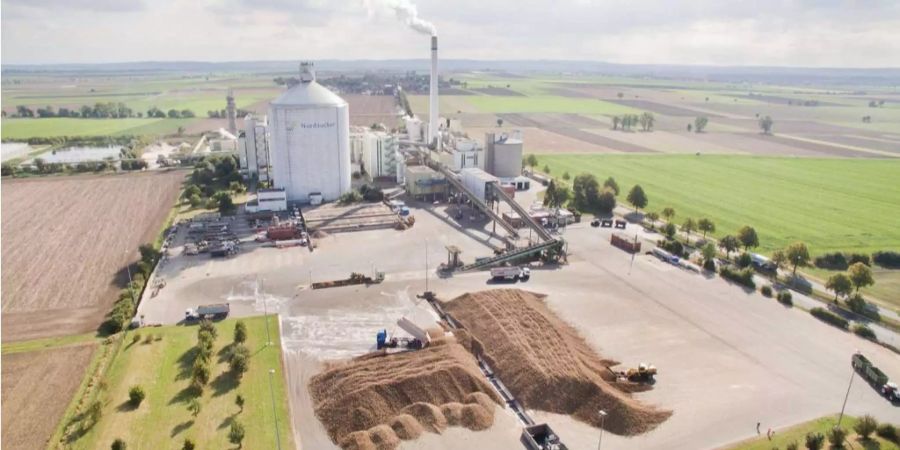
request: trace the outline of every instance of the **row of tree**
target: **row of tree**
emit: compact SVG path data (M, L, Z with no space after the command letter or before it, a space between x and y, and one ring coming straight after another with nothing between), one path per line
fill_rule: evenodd
M209 118L227 118L227 109L222 109L220 110L208 110L207 114ZM243 118L251 113L250 111L243 109L238 108L235 112L237 118Z
M34 110L24 105L17 105L15 114L10 115L10 117L23 118L50 118L54 117L71 118L144 118L144 113L140 111L135 111L121 102L116 103L112 102L102 103L98 102L94 106L84 105L79 108L60 107L57 111L53 106L48 106ZM172 108L166 112L155 106L147 110L146 117L151 118L192 118L196 115L189 109L178 110ZM2 111L3 118L7 116L6 112Z
M621 131L629 131L634 126L640 125L643 131L652 131L655 121L654 115L650 112L645 112L640 115L634 114L628 114L621 116L613 116L612 120L613 124L613 129L618 130L621 124Z

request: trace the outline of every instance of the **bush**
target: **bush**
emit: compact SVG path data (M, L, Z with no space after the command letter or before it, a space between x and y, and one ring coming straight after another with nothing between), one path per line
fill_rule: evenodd
M753 280L754 273L752 269L748 268L737 270L727 266L722 266L719 270L720 276L726 279L752 289L756 288L755 282Z
M814 260L814 265L819 268L834 270L846 270L849 266L846 256L840 252L834 252L832 253L827 253L817 257Z
M843 444L846 438L846 431L838 427L836 427L828 431L827 437L832 449L839 449L844 448Z
M805 437L805 447L809 450L820 450L824 443L825 437L820 433L808 433Z
M853 427L855 432L861 437L865 440L868 440L873 432L875 432L878 427L878 423L876 419L868 414L859 419L859 420Z
M813 316L825 322L837 327L847 330L850 323L845 319L823 308L819 307L815 307L810 310L810 312Z
M247 338L247 329L245 324L242 320L238 320L235 325L234 332L234 342L237 344L241 344L245 342Z
M785 450L798 450L799 448L799 444L796 442L791 442L786 445Z
M900 252L894 251L878 251L872 254L872 261L876 264L886 268L900 268Z
M663 230L666 237L670 239L674 239L677 230L674 224L670 223L668 223L664 226Z
M148 344L152 342L153 340L153 335L151 334L147 334L144 340L145 345L146 344Z
M111 450L126 450L127 446L127 445L124 440L120 439L122 438L116 438L111 445Z
M132 339L132 344L135 344L139 342L141 338L141 337L140 333L134 333Z
M848 260L848 265L852 265L858 262L860 262L867 266L871 266L871 260L869 255L856 253L849 255Z
M856 324L852 326L852 331L857 335L863 338L875 341L877 338L873 330L867 326L863 324Z
M790 291L786 290L781 290L777 295L777 299L780 303L791 306L793 305L792 300L792 294Z
M361 202L363 199L362 195L357 191L349 191L339 197L338 202L341 205L347 205Z
M243 425L237 420L232 420L231 425L228 436L230 443L240 446L245 436L245 430Z
M772 296L773 291L771 286L767 285L760 288L760 290L761 294L767 298L771 298Z
M189 438L186 438L183 443L182 450L195 450L196 446L195 442Z
M703 264L703 268L708 271L715 272L716 270L716 265L714 260L710 259L709 260L705 260Z
M141 403L145 397L145 393L143 389L140 385L134 385L129 390L129 400L130 404L134 407L138 407Z
M678 257L682 257L684 252L684 248L682 244L678 241L674 240L670 240L661 240L657 243L662 249Z
M379 188L375 186L370 186L364 183L359 189L359 191L362 196L363 200L370 202L379 202L383 200L384 196L383 191Z
M746 253L743 253L738 257L737 262L738 267L743 268L749 267L752 263L752 259L749 253L744 252Z
M898 435L896 429L892 424L888 423L883 423L876 428L876 434L880 437L895 443L900 443L900 439L898 439Z

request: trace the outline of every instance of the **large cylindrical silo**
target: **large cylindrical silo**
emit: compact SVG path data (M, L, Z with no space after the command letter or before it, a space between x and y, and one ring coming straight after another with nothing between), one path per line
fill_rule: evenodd
M315 81L315 77L311 64L303 63L301 67L300 82L270 103L269 127L271 135L271 153L274 186L285 189L289 201L308 202L310 193L321 193L325 201L333 201L351 189L351 177L349 131L349 109L346 101Z

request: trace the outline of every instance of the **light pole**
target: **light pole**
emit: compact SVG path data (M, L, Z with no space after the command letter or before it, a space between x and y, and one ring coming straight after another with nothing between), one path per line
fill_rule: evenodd
M842 407L837 425L837 427L841 427L840 426L849 395L853 380L856 372L855 368L852 368L851 373L851 377L849 382L848 387Z
M427 239L424 239L425 247L425 290L426 294L429 290L428 279L428 249L427 247L428 243Z
M598 441L598 450L601 450L602 443L603 429L605 423L605 419L608 413L604 410L599 410L600 422L600 433Z
M276 408L275 403L274 391L273 386L273 381L272 381L275 371L274 369L269 369L269 381L270 393L272 404L274 421L275 425L275 431L277 447L279 450L281 449L280 440L280 435L278 425L278 420Z

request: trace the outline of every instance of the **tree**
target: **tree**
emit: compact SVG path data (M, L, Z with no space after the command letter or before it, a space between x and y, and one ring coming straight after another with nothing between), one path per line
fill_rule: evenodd
M876 431L878 424L877 420L872 416L867 414L862 417L858 421L854 426L854 431L864 440L869 440L872 433Z
M183 195L184 198L189 198L194 195L198 196L202 195L202 192L198 186L194 184L189 184L185 189Z
M851 280L845 273L838 273L829 277L825 285L826 289L835 292L835 300L837 300L839 296L847 296L853 291L853 285Z
M616 181L613 177L608 177L604 182L602 187L609 188L614 192L617 197L620 193L620 189Z
M770 116L767 115L759 119L759 126L763 133L767 135L772 134L772 129L774 122Z
M726 251L726 257L730 257L730 253L735 251L739 248L740 242L737 237L731 235L727 235L719 240L719 247Z
M248 370L249 366L248 356L242 352L233 354L229 362L230 369L236 378L240 379L244 373ZM239 346L245 349L247 347Z
M776 266L776 276L777 274L777 270L781 270L788 261L787 257L784 250L776 250L772 253L771 260Z
M596 178L590 174L582 174L575 177L572 190L573 198L576 208L581 209L596 208L600 193L600 187Z
M526 166L531 167L532 171L533 171L535 166L538 165L538 161L537 157L533 154L530 154L525 157L525 161Z
M613 116L612 120L613 124L614 130L617 130L619 125L621 122L621 118L618 116Z
M606 214L611 214L614 209L616 205L616 198L614 192L609 188L604 188L597 198L596 205L597 209Z
M759 247L759 240L756 232L754 228L749 226L744 226L739 229L737 233L737 237L741 243L745 247L745 251L749 251L750 248Z
M235 404L240 408L240 412L243 412L244 407L245 403L245 399L241 394L237 394L236 398L235 399Z
M659 219L659 213L658 213L654 211L650 211L652 212L647 212L645 215L646 219L649 220L651 230L655 228L655 224Z
M225 214L232 212L235 208L231 194L227 191L218 191L213 197L217 204L220 213Z
M203 359L199 358L195 360L195 361L192 367L192 380L196 381L198 385L202 386L207 384L209 382L210 374L210 369L208 363L203 361Z
M498 118L497 121L497 126L501 128L504 122L502 118Z
M714 233L716 229L714 222L707 218L702 218L697 221L697 226L698 230L703 232L703 238L706 238L707 233Z
M674 209L670 207L667 207L662 209L661 214L666 220L667 222L672 220L671 219L676 215L676 213Z
M139 406L145 397L145 393L143 389L140 385L133 385L129 390L129 403L135 408Z
M702 133L708 123L708 118L705 116L700 116L695 118L694 125L694 131L697 133ZM687 130L690 131L690 128Z
M241 193L246 191L246 187L239 181L231 181L229 184L229 190L235 193ZM367 185L363 185L363 187L367 187L370 191L373 188ZM364 195L365 197L365 192Z
M820 450L824 443L825 437L820 433L808 433L805 437L805 447L809 450Z
M195 450L196 446L195 442L189 438L186 438L183 443L182 450Z
M717 255L717 251L715 246L712 242L708 242L701 250L704 261L714 261Z
M568 171L565 171L562 176L562 179L567 181L572 178L571 177Z
M569 199L571 195L571 192L567 186L563 185L555 185L551 180L551 184L553 187L553 191L548 187L547 191L544 198L544 204L552 208L558 208L564 205Z
M550 174L551 172L550 166L545 164L543 168L543 172L546 174Z
M193 208L199 207L202 203L202 198L198 195L192 195L189 199L190 206Z
M245 436L245 430L243 425L237 420L232 420L230 430L228 436L230 443L237 445L242 449L242 442Z
M167 113L167 117L170 118L178 118L180 117L180 113L179 111L174 109L170 109Z
M126 450L127 446L126 442L120 438L116 438L111 445L111 450Z
M188 109L185 109L180 112L180 116L183 118L194 118L195 114L192 110Z
M636 184L629 192L627 197L627 201L633 205L638 211L648 205L648 199L641 186Z
M674 224L670 222L667 222L663 229L665 234L668 239L672 239L676 236L677 230Z
M872 285L875 283L871 270L868 266L861 262L858 262L851 265L848 269L847 274L857 293L859 292L860 288Z
M650 112L644 112L639 119L640 124L644 131L651 131L655 121L654 115Z
M692 218L686 218L682 226L682 230L686 233L687 237L687 242L690 243L690 234L696 230L696 224Z
M189 402L187 407L192 416L192 417L196 418L199 414L200 413L202 408L201 404L198 399L194 398Z
M809 262L810 258L808 250L806 246L803 242L798 241L791 244L785 249L785 254L787 261L793 266L792 275L796 276L796 267L805 265Z
M238 344L242 344L246 341L247 337L247 329L246 325L243 320L238 320L235 325L234 330L234 343Z

